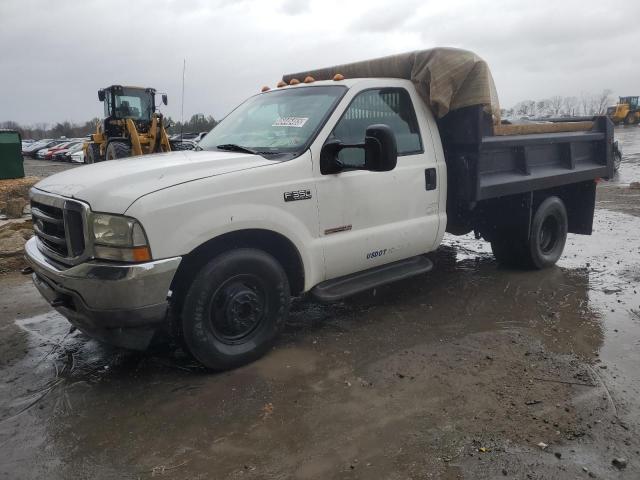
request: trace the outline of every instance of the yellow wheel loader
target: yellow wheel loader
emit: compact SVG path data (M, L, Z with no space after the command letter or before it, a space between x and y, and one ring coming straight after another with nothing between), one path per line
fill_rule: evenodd
M171 144L166 132L162 114L156 111L155 99L156 95L156 89L127 86L113 85L98 91L98 98L104 105L104 113L105 117L97 126L96 132L91 135L91 141L84 144L85 158L85 163L91 163L153 153L183 149L181 144ZM162 102L166 105L168 100L166 94L162 94Z
M614 124L618 125L618 124L623 123L629 125L640 123L640 115L639 96L631 96L629 97L620 97L617 105L608 108L607 114Z

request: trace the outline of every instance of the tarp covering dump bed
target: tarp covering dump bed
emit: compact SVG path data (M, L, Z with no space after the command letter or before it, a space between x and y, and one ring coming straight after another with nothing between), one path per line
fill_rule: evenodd
M303 81L306 76L310 75L316 80L330 80L337 74L341 74L346 78L368 78L375 77L408 79L414 83L420 95L439 119L452 110L475 105L482 105L488 113L491 113L495 123L499 120L500 109L494 82L487 63L474 53L465 50L450 48L433 48L369 60L302 72L284 75L283 80L288 83L293 78Z

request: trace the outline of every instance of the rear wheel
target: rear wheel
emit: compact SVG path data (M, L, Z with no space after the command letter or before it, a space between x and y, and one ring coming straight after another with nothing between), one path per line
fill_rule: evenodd
M100 148L98 144L94 143L90 143L87 145L85 163L90 164L96 163L101 161L100 152Z
M508 266L526 268L543 269L554 265L561 257L566 241L568 229L568 221L566 209L560 197L553 196L544 200L538 207L533 218L528 239L510 238L499 238L491 242L492 251L499 262Z
M288 279L280 264L271 256L264 252L254 249L240 249L220 254L205 265L195 278L186 295L182 312L182 334L187 348L195 358L208 368L215 370L223 370L237 367L257 359L269 350L283 327L288 313L290 298Z
M131 156L131 147L127 143L118 141L114 141L109 143L107 147L105 156L107 160L113 160L122 158L126 158Z

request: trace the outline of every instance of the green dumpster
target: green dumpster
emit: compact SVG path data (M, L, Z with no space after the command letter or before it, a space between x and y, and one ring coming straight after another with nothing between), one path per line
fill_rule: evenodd
M24 173L21 140L20 134L14 130L0 129L0 179L24 178Z

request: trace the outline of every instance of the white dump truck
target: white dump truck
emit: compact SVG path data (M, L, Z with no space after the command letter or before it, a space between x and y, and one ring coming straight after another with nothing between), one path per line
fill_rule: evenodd
M567 233L591 234L597 179L613 176L613 128L605 116L586 122L522 125L501 124L492 78L484 61L470 52L452 49L433 49L284 76L278 88L265 89L236 108L201 141L199 149L109 161L56 174L39 182L30 192L35 235L25 247L36 287L53 306L87 335L128 348L145 348L159 330L181 337L190 353L210 369L228 369L256 359L270 349L286 321L291 297L308 294L321 301L333 301L391 282L425 274L434 266L428 254L437 249L446 231L457 235L471 233L490 242L497 261L519 268L543 268L555 265L563 250Z

